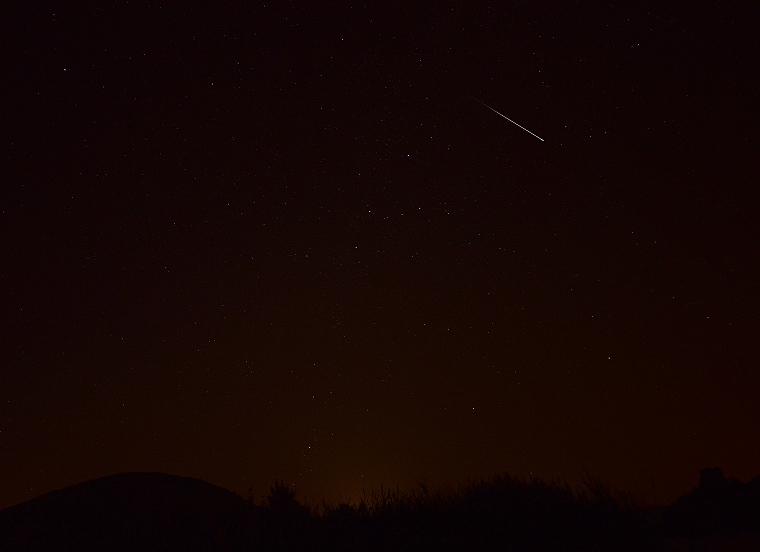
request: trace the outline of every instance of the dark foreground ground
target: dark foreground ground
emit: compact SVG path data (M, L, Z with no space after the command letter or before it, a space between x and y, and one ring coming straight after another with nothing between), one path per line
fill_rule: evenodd
M457 492L446 494L429 493L423 485L411 493L380 489L354 504L306 506L298 502L294 491L277 481L260 505L203 481L157 473L133 473L119 474L57 490L0 512L0 551L88 550L219 551L246 550L362 551L493 550L536 551L708 551L760 551L760 476L747 484L725 477L718 468L702 470L699 486L665 509L641 509L626 496L613 494L608 487L590 478L582 490L571 490L567 485L536 480L527 481L504 475L463 485Z

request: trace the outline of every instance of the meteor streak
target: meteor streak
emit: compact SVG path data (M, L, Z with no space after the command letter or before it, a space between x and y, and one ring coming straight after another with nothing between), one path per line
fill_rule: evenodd
M518 127L544 142L545 140L514 121L510 119L501 113L476 98L471 96L472 99L478 102L492 111L504 118Z

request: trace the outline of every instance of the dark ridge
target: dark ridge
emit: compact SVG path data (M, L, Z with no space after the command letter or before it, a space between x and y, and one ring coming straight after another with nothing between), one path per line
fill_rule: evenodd
M506 474L470 482L449 493L431 493L424 485L407 492L380 488L353 504L310 506L298 502L294 489L277 481L259 507L229 491L200 480L158 473L125 473L94 480L49 493L0 512L0 552L31 551L103 551L107 550L194 551L290 550L297 551L411 551L472 550L636 552L678 550L760 550L760 476L746 484L725 476L719 468L701 470L699 485L668 507L655 509L640 508L627 494L614 492L612 487L588 475L583 487L572 490L566 483L516 478Z
M159 473L122 473L86 482L48 493L19 505L0 511L0 551L26 550L45 551L80 550L84 551L117 550L154 550L158 551L235 549L255 525L255 514L253 505L230 491L201 480Z

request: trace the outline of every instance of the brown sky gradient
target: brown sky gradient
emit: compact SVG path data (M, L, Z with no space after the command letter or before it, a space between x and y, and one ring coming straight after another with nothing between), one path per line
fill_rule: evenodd
M675 7L636 1L584 8L516 2L499 9L459 3L375 8L321 8L314 4L225 8L199 3L145 7L82 2L66 6L16 3L2 7L3 84L1 244L0 508L53 489L119 471L160 471L201 478L244 494L250 486L260 495L278 478L294 484L302 497L356 497L362 488L427 481L433 488L499 472L579 481L585 470L652 503L670 501L696 484L699 469L713 465L744 481L760 474L758 356L760 352L758 223L757 10L724 4ZM546 140L542 143L475 101L474 96Z

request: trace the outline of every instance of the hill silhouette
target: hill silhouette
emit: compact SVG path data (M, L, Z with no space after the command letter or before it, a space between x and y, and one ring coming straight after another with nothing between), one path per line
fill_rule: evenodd
M96 552L102 550L154 550L158 551L238 549L256 523L255 507L234 493L201 480L159 473L122 473L78 484L46 494L16 506L0 511L0 551L27 550L43 551L84 550Z
M640 509L627 495L612 493L612 488L589 476L583 488L571 490L566 483L519 479L505 474L471 482L450 493L430 493L424 485L410 492L380 488L353 504L310 506L298 502L294 489L276 481L260 506L227 490L200 480L158 473L123 473L74 485L0 511L0 551L90 550L213 551L269 550L348 551L506 550L523 551L653 551L690 550L719 551L760 550L760 476L746 484L727 477L716 467L700 472L700 485L668 507L655 510Z

